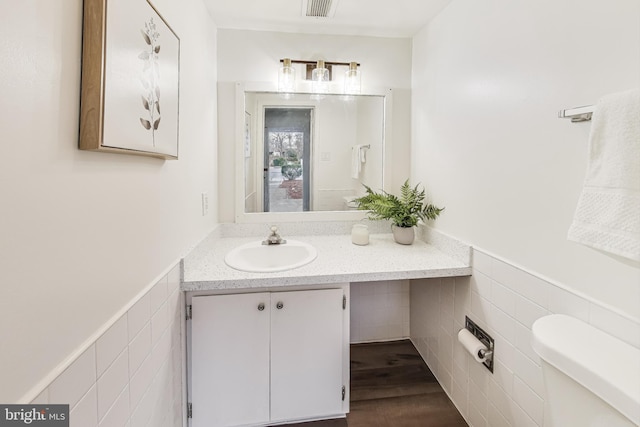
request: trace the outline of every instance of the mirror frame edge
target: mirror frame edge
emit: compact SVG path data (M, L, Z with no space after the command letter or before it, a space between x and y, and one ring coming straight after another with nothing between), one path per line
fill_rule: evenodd
M266 82L235 82L235 159L234 217L236 223L304 222L327 221L358 221L366 218L366 212L357 210L351 211L318 211L296 212L267 212L245 213L244 187L245 183L244 158L244 132L245 92L277 92L277 87L274 83ZM393 90L389 88L368 88L364 95L378 95L384 97L384 110L383 133L384 140L383 161L383 190L389 191L388 187L391 175L390 166L392 159L391 141L392 135L391 127L392 117ZM296 94L313 94L309 92L296 92Z

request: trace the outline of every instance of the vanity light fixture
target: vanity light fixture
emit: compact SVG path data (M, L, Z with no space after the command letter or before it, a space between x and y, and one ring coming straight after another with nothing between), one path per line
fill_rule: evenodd
M295 70L292 66L291 58L286 58L282 60L282 66L279 70L278 77L278 88L279 92L284 93L291 93L295 92Z
M361 75L359 70L360 64L356 62L331 62L323 60L312 61L308 60L297 60L288 58L280 59L281 65L278 72L278 91L286 95L294 93L296 89L296 71L293 64L301 64L306 66L306 78L303 72L302 80L311 81L311 92L315 94L324 94L329 92L330 85L335 67L347 67L344 77L344 93L349 95L352 94L357 94L361 92Z
M318 60L315 68L312 73L312 92L319 94L328 92L328 87L330 79L329 72L325 65L325 60Z
M345 72L344 89L344 94L359 94L361 90L361 79L360 72L358 69L358 62L349 62L349 69Z

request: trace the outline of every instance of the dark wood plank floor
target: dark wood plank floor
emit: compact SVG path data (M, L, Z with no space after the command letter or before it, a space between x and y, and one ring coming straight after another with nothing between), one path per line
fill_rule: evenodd
M466 427L468 426L453 404L449 399L410 341L405 340L383 343L361 344L351 345L351 388L350 411L346 419L340 419L290 425L289 427Z

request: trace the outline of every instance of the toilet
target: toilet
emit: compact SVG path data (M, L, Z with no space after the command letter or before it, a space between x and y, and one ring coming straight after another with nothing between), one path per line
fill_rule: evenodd
M566 315L555 314L540 318L532 326L532 345L535 352L540 355L545 389L544 427L627 427L640 426L640 350L582 321Z

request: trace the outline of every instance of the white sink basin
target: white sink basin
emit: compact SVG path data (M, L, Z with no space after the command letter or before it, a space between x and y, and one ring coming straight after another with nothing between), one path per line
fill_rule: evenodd
M297 268L312 262L317 256L317 252L314 247L304 242L293 240L287 240L287 243L275 245L263 245L260 241L248 243L237 247L229 252L225 257L225 263L229 266L235 269L248 272L272 272L283 271Z

